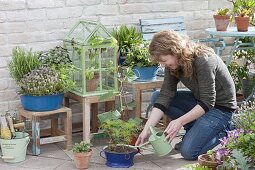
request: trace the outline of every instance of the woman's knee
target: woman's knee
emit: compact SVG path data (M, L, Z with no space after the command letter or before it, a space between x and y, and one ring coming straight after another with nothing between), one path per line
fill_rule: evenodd
M182 146L181 149L181 154L185 160L197 160L198 154L198 152L196 152L191 148L187 148L189 147Z

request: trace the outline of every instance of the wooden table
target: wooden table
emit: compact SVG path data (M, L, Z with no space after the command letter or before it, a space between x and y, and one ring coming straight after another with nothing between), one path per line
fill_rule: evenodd
M163 83L163 77L157 77L157 79L153 81L141 82L134 81L132 82L125 82L124 85L126 87L128 87L132 89L133 98L136 102L135 113L136 117L141 117L141 94L142 90L147 90L157 88L161 88L161 87Z
M30 119L32 122L32 154L35 155L39 155L40 153L40 145L45 144L65 141L65 146L68 150L72 148L72 111L71 109L66 107L62 107L62 108L56 110L40 112L29 111L22 109L24 108L19 108L20 120L24 121L25 123L26 119ZM51 121L51 137L41 138L40 137L40 120L44 120L46 119L50 119ZM63 120L64 131L58 128L58 118L63 118L64 122Z
M98 127L98 120L97 116L98 112L98 103L101 102L105 102L105 111L110 111L114 109L115 107L115 97L113 97L103 101L100 100L100 96L85 96L85 97L69 92L65 94L65 106L69 107L69 99L72 99L77 101L82 104L83 118L82 117L83 123L83 140L89 142L90 142L90 124L91 126L90 120L92 123L92 131L96 131Z

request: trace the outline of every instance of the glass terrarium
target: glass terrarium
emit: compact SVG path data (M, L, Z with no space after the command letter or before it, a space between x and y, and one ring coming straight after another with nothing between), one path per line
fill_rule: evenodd
M70 91L81 96L87 96L98 95L103 94L109 91L118 91L117 72L117 58L116 60L118 46L117 45L117 41L108 33L106 29L102 24L98 22L84 21L79 21L70 31L66 36L63 43L65 48L69 51L70 57L74 66L74 72L71 78L76 82L76 87Z

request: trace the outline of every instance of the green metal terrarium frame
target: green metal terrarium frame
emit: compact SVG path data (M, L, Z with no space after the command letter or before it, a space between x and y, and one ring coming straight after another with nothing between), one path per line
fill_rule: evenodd
M117 70L117 52L118 48L117 44L117 40L112 37L111 35L102 24L98 22L86 21L79 21L69 32L66 36L63 42L65 47L70 53L70 57L74 66L74 73L70 78L76 82L76 87L70 91L76 94L84 97L87 96L101 95L109 91L118 91Z

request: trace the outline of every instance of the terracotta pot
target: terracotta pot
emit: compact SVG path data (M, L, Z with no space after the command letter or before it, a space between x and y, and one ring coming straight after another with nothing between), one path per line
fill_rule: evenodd
M235 21L237 28L238 32L247 32L248 30L249 25L250 21L250 17L249 16L245 17L243 17L235 16Z
M93 78L90 80L86 80L86 88L87 92L94 91L96 90L99 84L99 74L95 74Z
M215 23L216 29L218 31L226 31L230 21L228 20L230 20L230 16L228 15L223 16L219 15L213 15Z
M219 164L217 162L209 161L210 160L210 156L207 154L203 154L198 156L198 161L200 165L210 167L208 168L212 168L212 170L216 170L216 169Z
M90 152L76 153L75 152L73 153L74 157L74 161L77 169L87 169L89 166L90 160L92 153L92 149Z

